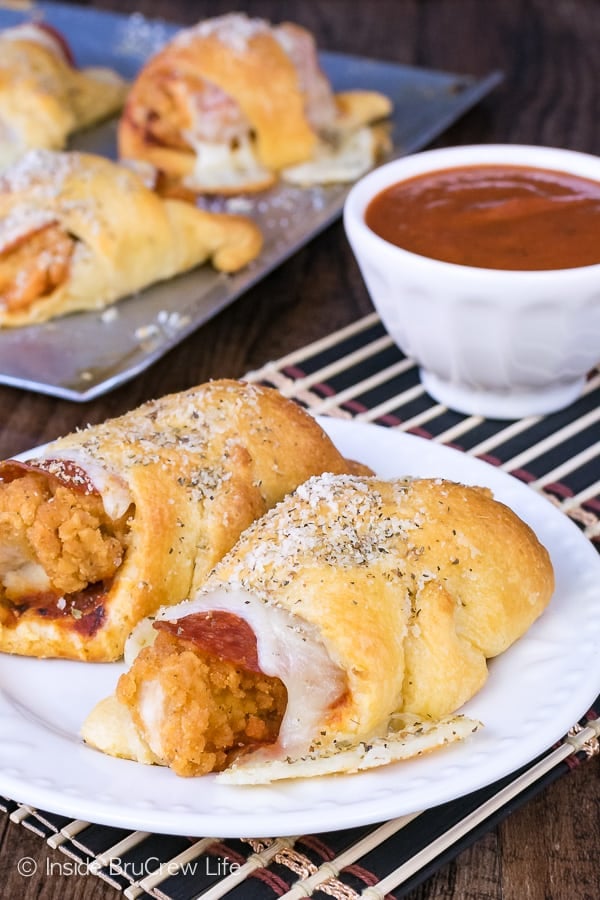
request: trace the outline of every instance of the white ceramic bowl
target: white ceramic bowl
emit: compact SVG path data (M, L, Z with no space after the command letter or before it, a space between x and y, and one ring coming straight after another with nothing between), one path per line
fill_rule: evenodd
M600 361L600 264L570 269L535 271L512 271L470 267L435 260L401 249L378 236L365 224L364 215L369 202L384 189L404 179L431 171L478 164L512 164L564 171L600 181L600 158L568 150L522 145L473 145L432 150L394 160L367 174L351 189L344 207L344 223L347 235L375 307L392 338L405 353L419 364L422 382L429 393L442 404L461 412L495 418L516 418L553 412L573 402L581 393L587 373Z

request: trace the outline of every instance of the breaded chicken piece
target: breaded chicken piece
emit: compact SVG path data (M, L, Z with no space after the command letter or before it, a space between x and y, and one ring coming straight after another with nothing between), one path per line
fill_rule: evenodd
M138 709L143 708L146 721L153 703L164 721L152 736L148 735L153 751L158 757L165 757L178 776L193 776L223 770L242 749L257 744L272 744L277 738L287 702L287 692L281 680L242 668L229 661L211 656L192 642L160 631L153 645L141 651L130 670L120 677L117 688L118 700L129 709L138 727L144 728Z
M25 308L32 304L36 298L46 296L65 281L68 275L69 265L76 243L57 223L45 226L27 240L24 237L0 254L0 303L9 310Z
M89 585L111 578L122 562L127 542L127 514L115 522L107 516L99 494L76 491L41 473L29 472L14 480L0 483L0 601L25 602L33 594L52 594L55 598L81 591Z

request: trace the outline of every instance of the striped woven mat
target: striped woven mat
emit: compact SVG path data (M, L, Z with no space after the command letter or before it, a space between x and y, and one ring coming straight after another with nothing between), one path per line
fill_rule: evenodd
M397 900L546 785L600 752L600 696L594 708L553 748L517 772L481 790L441 806L384 823L297 838L276 838L219 841L213 838L194 839L113 828L65 818L0 798L0 809L71 858L77 872L94 873L131 898L151 896L163 900L259 900L315 898L319 900ZM600 369L591 372L583 395L574 405L554 415L507 422L457 414L434 402L421 387L416 366L397 349L374 313L348 327L245 376L247 380L271 384L315 413L372 422L426 437L492 463L544 493L600 550Z

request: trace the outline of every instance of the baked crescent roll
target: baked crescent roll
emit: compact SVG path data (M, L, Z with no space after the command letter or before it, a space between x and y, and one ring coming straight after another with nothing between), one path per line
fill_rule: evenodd
M354 180L374 163L388 141L381 129L368 127L391 113L389 98L375 92L353 91L336 96L319 66L314 40L309 31L290 23L273 26L261 19L249 19L245 14L235 13L204 21L181 32L145 64L133 85L119 124L118 140L120 157L149 161L163 174L164 189L209 193L231 193L266 189L279 177L301 184Z
M25 463L9 460L0 465L0 652L101 661L118 659L133 625L163 605L180 601L191 594L249 524L314 473L355 471L355 465L346 461L310 415L272 389L226 380L216 381L148 403L123 416L64 437L48 446L41 455Z
M228 272L236 271L259 254L262 240L257 226L247 218L204 211L181 201L161 198L145 185L140 175L119 164L91 154L38 150L29 152L0 176L0 328L40 322L78 310L100 309L155 282L172 277L210 259L216 268Z
M99 68L77 69L67 44L60 34L47 25L30 23L0 31L0 169L14 162L29 148L63 149L70 135L118 112L123 104L127 86L118 74L109 69Z
M548 605L554 586L550 558L529 527L486 490L436 479L383 481L370 477L324 474L310 479L244 532L235 546L214 569L193 599L161 611L154 621L141 623L133 633L126 656L132 663L119 680L115 696L103 701L92 711L83 728L84 740L107 753L170 766L181 776L224 770L222 777L241 783L359 769L401 758L470 733L476 723L451 716L483 686L487 676L486 659L502 652L523 634Z

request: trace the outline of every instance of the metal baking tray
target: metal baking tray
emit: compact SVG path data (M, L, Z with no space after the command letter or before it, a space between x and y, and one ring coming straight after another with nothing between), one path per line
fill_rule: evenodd
M87 401L133 378L227 306L340 216L349 186L298 188L280 186L256 196L214 201L217 208L246 213L258 223L264 234L264 248L259 258L235 276L217 273L208 265L150 287L100 312L77 313L39 325L0 331L0 383L81 402ZM381 91L394 101L391 159L424 147L482 98L502 79L498 71L481 78L417 68L352 56L323 52L319 58L336 91L356 87ZM146 59L177 31L176 27L160 21L53 3L33 4L27 13L0 8L0 29L37 16L60 30L68 38L79 65L107 65L131 79ZM78 135L70 147L114 157L116 124L112 121Z

